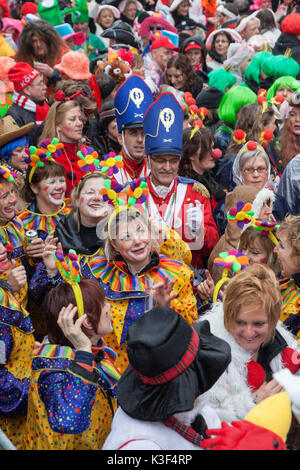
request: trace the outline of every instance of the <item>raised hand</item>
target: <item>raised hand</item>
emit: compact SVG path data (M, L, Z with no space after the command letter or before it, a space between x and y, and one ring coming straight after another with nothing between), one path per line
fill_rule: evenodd
M92 346L91 340L85 334L82 329L82 325L84 321L87 317L86 313L80 317L74 322L74 318L77 312L77 307L71 304L70 303L67 307L63 307L60 311L57 323L61 329L66 338L71 342L76 350L84 351L88 352L92 352L91 348Z
M54 237L55 236L51 235L46 238L43 252L42 257L47 270L47 272L50 277L54 277L57 274L58 270L55 264L55 261L53 257L53 253L57 250L62 251L62 247L60 242L58 242L58 238L54 238Z
M205 270L206 278L206 280L200 283L197 287L197 291L199 296L201 300L209 300L213 295L215 285L213 280L208 270Z
M26 271L23 265L17 266L15 260L12 260L10 269L8 274L7 281L11 286L12 287L14 292L16 292L20 290L26 283L27 282L27 278Z
M177 294L171 294L172 291L174 286L175 281L167 278L165 280L153 286L154 296L154 302L155 304L159 304L161 306L170 306L171 301L177 297Z

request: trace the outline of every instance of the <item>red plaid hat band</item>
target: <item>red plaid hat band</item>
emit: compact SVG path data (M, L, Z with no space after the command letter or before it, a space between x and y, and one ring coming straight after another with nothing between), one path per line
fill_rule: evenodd
M181 359L180 362L163 373L155 377L147 377L143 375L132 367L133 370L142 382L152 385L160 385L168 382L172 380L178 376L186 370L191 364L194 360L196 356L198 350L199 344L199 337L194 329L193 330L189 345L185 353Z

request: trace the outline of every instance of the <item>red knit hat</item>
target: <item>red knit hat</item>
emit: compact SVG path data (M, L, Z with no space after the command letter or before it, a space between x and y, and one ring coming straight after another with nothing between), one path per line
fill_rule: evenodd
M40 75L40 72L32 68L28 63L23 62L19 62L8 70L8 77L10 81L14 83L14 88L16 92L20 92L30 84L34 80Z
M291 14L286 16L283 20L281 24L281 29L283 33L288 34L295 35L299 35L300 33L300 13L293 13Z
M38 7L35 3L31 2L25 2L22 7L21 10L21 15L24 16L28 14L34 14L37 12L38 8Z
M192 49L197 49L202 50L202 48L199 44L194 41L189 43L188 44L184 50L184 52L187 52Z
M170 50L179 50L170 40L169 38L165 36L162 36L154 40L151 46L151 51L157 49L161 47L163 47Z

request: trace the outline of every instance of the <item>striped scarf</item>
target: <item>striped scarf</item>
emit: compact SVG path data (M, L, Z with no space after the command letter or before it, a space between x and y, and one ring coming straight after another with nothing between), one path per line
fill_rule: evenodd
M171 416L165 422L164 420L164 424L168 427L172 429L183 437L190 442L199 447L201 447L201 444L204 438L198 433L190 426L188 426L180 422L175 418Z
M45 100L42 106L41 106L37 104L32 100L24 95L21 94L15 91L14 90L13 97L13 102L18 106L28 111L36 113L35 114L35 119L37 126L39 126L43 123L46 118L49 109L49 105L48 105Z

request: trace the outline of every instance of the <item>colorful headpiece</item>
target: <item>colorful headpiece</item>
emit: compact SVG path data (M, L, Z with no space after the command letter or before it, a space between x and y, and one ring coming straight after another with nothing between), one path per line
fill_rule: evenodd
M63 145L57 138L53 138L51 142L50 139L47 139L40 144L42 145L38 148L34 146L29 146L31 147L25 149L28 156L25 160L26 164L27 163L31 166L31 170L29 176L29 183L31 183L34 172L37 167L44 167L45 163L49 161L55 161L54 159L61 155L62 151Z
M17 176L17 174L9 169L5 166L1 165L3 166L0 166L0 175L8 181L13 182L14 180ZM0 190L2 186L0 183Z
M82 293L79 285L80 279L80 270L78 262L78 257L76 252L71 249L68 254L68 257L65 257L62 252L56 251L53 255L55 262L56 266L64 280L72 287L75 297L77 305L78 313L78 318L84 314L84 306L83 302Z
M101 193L103 196L103 200L107 202L107 201L111 201L115 208L117 208L124 203L123 199L122 198L122 194L123 186L120 184L115 180L112 180L106 179L103 184L104 186L105 187L101 188Z
M269 129L267 129L262 132L261 131L261 135L259 139L259 140L262 144L263 148L266 148L268 145L270 140L272 140L274 135L273 136L273 131Z
M86 146L82 146L80 150L77 152L77 156L81 159L78 162L78 166L84 171L88 173L89 172L94 172L100 164L100 161L98 157L98 153L91 147Z
M246 268L249 263L248 259L243 253L239 253L238 250L233 249L226 252L220 252L219 257L214 259L214 266L220 266L224 267L221 279L217 283L214 290L213 297L213 302L216 302L218 293L221 287L225 282L230 280L228 272L230 268L235 274Z
M121 155L116 155L116 153L112 152L109 153L105 155L104 154L104 158L105 159L100 162L101 170L102 173L109 177L111 177L115 174L119 172L120 168L123 168L124 164L123 163L123 159Z
M254 215L254 211L251 203L246 203L246 204L242 201L238 201L236 206L229 209L227 214L228 222L233 223L237 223L238 227L242 229L244 228L245 224L250 224L256 229L254 230L260 231L262 236L268 236L275 245L277 245L278 241L274 235L273 231L278 229L280 227L275 222L259 221L255 219Z
M242 129L238 129L236 130L235 130L232 137L235 142L239 145L244 144L246 141L246 134Z

